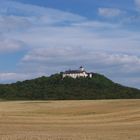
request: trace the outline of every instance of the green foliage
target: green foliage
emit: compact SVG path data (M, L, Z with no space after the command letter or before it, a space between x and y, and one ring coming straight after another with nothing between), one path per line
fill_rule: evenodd
M42 77L32 80L27 80L22 82L18 82L13 84L0 85L0 98L2 99L17 100L78 100L84 100L91 99L89 100L96 99L135 99L140 98L140 90L132 88L122 86L113 82L105 77L105 76L98 74L94 74L93 78L80 78L74 79L69 77L63 78L62 79L62 74L56 74L49 77Z

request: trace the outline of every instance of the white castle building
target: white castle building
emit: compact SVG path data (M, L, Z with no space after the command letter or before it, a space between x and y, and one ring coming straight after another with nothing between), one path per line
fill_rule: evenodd
M86 78L87 77L92 78L93 77L93 73L87 73L83 67L82 66L78 69L80 70L70 70L63 72L63 78L67 77L71 77L75 79L76 78L81 77L85 77Z

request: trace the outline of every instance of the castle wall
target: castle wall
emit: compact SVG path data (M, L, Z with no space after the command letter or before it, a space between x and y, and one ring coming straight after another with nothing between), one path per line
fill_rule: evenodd
M67 74L63 74L63 78L66 77L78 78L79 77L87 77L89 75L84 72L82 73L73 73Z

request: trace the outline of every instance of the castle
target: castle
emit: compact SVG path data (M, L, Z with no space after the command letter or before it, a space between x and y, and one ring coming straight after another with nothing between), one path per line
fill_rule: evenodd
M71 77L75 79L81 77L87 78L86 77L92 78L93 77L93 73L87 73L83 67L82 66L78 69L80 70L70 70L63 72L63 78L67 77Z

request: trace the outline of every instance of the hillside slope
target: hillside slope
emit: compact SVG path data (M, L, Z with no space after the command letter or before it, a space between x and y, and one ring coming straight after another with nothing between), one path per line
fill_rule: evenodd
M140 90L132 88L122 86L113 82L104 76L99 74L94 74L93 78L76 78L78 79L68 78L69 77L62 79L62 74L56 74L49 77L42 77L32 80L27 80L22 82L18 82L13 84L0 85L0 98L3 99L10 99L14 100L18 99L23 100L52 100L67 100L69 99L74 100L78 99L79 100L85 99L83 100L91 99L136 99L140 98Z

